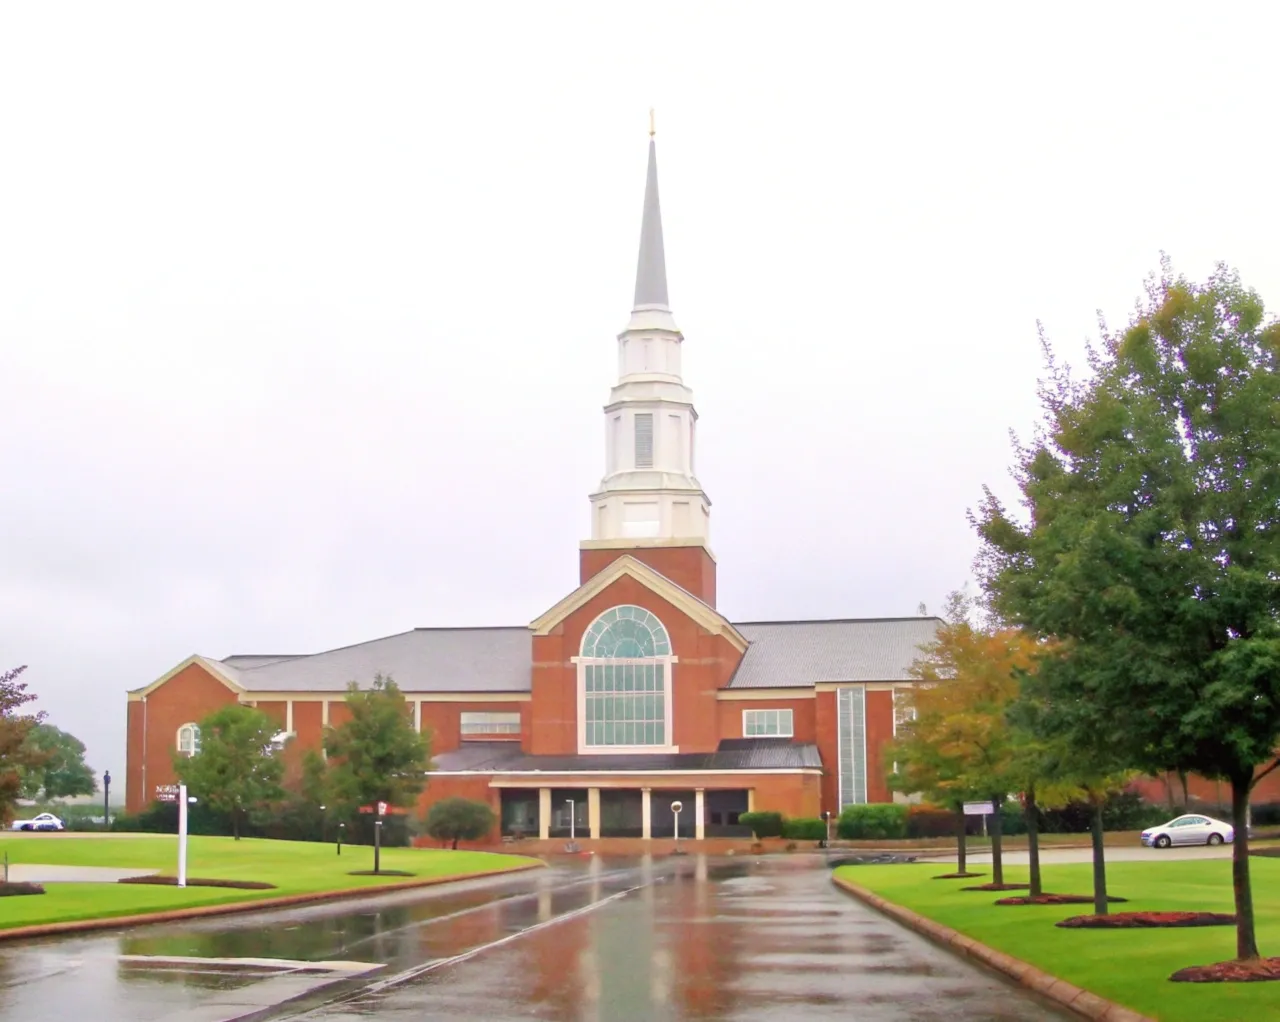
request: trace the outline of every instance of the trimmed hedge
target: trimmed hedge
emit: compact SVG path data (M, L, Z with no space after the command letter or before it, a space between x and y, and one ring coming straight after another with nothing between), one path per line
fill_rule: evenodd
M907 806L894 803L847 805L838 818L837 833L839 838L847 840L865 840L898 839L907 837Z
M792 840L817 841L825 840L827 833L827 827L826 822L819 818L798 818L785 820L782 827L782 837Z
M769 811L743 813L739 817L739 823L743 826L749 827L757 839L783 836L785 819L782 813Z

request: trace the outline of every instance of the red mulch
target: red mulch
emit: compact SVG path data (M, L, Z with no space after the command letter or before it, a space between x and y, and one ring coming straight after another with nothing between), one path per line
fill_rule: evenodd
M978 872L954 872L952 873L937 875L931 879L963 879L976 877L986 875Z
M1221 962L1208 965L1190 967L1179 970L1170 976L1170 980L1176 982L1210 983L1215 982L1248 982L1280 980L1280 958L1273 957L1241 961L1237 960Z
M1182 911L1162 912L1130 912L1116 913L1102 916L1094 915L1075 916L1058 922L1055 926L1067 928L1131 928L1186 927L1222 925L1235 925L1235 915L1218 913Z
M1043 893L1039 895L1003 898L996 901L995 905L1026 905L1030 904L1041 905L1094 904L1094 897L1090 895L1080 895ZM1115 903L1126 902L1126 898L1115 896L1108 896L1108 902Z
M1031 885L1024 883L1005 883L1003 884L991 883L981 885L961 887L961 891L999 891L1028 890Z
M201 878L187 878L186 885L192 887L211 887L256 890L275 889L276 885L262 882ZM119 879L117 882L121 884L130 884L176 886L178 882L177 876L146 875Z
M45 889L41 884L30 882L0 882L0 897L7 896L36 895L45 893Z

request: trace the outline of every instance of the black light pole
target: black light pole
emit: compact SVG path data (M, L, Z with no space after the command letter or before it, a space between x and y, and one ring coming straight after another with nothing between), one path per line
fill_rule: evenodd
M341 857L342 851L342 842L345 831L345 822L340 822L338 826L337 843L337 856Z
M104 830L109 829L110 822L109 815L109 792L111 780L111 776L109 770L105 770L103 774L104 814Z

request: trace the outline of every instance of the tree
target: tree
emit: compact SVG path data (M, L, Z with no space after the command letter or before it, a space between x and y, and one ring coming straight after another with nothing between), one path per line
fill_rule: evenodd
M1262 300L1222 266L1201 286L1173 276L1166 262L1127 329L1117 335L1102 327L1102 346L1089 352L1090 379L1081 383L1056 363L1046 342L1047 378L1040 387L1045 419L1032 443L1018 447L1015 471L1027 517L1015 519L989 490L974 520L985 544L978 565L985 588L1001 613L1034 631L1062 639L1065 654L1043 664L1044 683L1075 741L1120 755L1135 769L1191 771L1230 782L1235 832L1233 882L1237 921L1237 957L1258 956L1249 875L1247 813L1252 785L1275 767L1280 720L1280 498L1280 325L1266 320Z
M994 804L991 829L994 884L1003 884L1002 809L1009 793L1020 790L1015 736L1007 712L1019 694L1019 672L1032 672L1038 645L1032 637L1015 628L1003 627L985 617L976 600L959 591L949 597L945 620L933 641L920 647L923 655L913 663L910 673L918 682L906 697L916 714L891 754L907 764L897 783L903 787L919 782L952 807L968 795L989 798Z
M30 772L39 768L44 759L44 753L32 746L29 740L30 733L43 722L44 713L25 714L18 711L36 698L18 678L27 669L24 665L0 673L0 825L7 826L13 820L14 803L20 795L25 776Z
M442 841L451 841L451 847L456 850L459 840L478 840L489 833L495 823L495 815L490 806L482 802L461 797L449 797L433 804L426 815L425 824L427 833L432 837Z
M174 766L179 779L212 809L230 814L234 838L239 841L241 824L249 811L263 804L283 798L282 780L284 765L273 744L273 738L280 731L277 722L258 709L236 703L221 708L200 721L200 751L191 757L175 753Z
M362 690L354 681L348 687L345 703L349 711L349 719L325 732L324 747L331 760L330 772L331 792L350 807L385 802L393 806L409 807L425 786L431 753L428 738L415 729L408 705L393 679L377 674L371 688Z
M43 761L39 766L26 771L22 793L23 797L53 799L96 794L98 786L93 770L84 762L85 745L74 736L50 724L41 723L31 730L27 740L30 746L42 755Z

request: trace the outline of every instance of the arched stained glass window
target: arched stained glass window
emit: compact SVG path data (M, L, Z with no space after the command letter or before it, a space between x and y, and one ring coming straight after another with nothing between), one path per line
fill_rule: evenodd
M638 606L624 605L609 610L596 619L584 636L581 653L583 657L606 659L663 657L671 655L669 636L661 622L650 612Z

